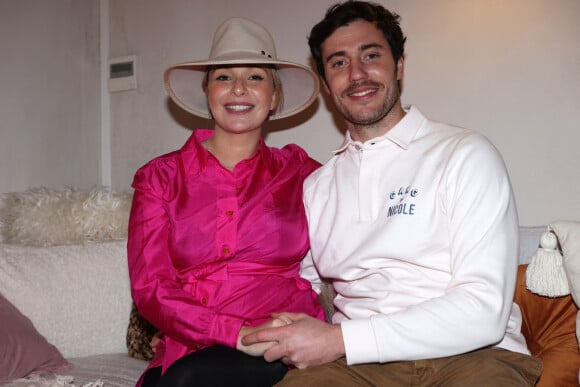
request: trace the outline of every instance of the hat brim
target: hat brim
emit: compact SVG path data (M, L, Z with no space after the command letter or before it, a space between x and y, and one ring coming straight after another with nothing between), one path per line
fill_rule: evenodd
M211 118L207 103L207 98L202 88L203 78L210 67L215 66L237 65L244 66L259 65L273 65L276 69L282 84L283 96L283 104L269 116L270 120L280 119L294 115L304 110L317 98L319 91L319 83L317 75L307 67L293 62L271 59L248 52L244 53L244 59L240 59L240 52L220 56L211 60L179 63L168 68L164 74L164 85L171 99L179 106L192 114L205 118Z

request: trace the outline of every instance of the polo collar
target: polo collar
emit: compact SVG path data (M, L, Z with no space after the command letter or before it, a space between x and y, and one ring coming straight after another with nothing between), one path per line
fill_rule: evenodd
M420 128L426 120L425 116L413 105L408 105L403 108L406 113L404 117L392 128L386 133L384 135L373 138L363 143L353 140L349 132L347 130L343 142L339 148L333 151L334 154L339 154L351 146L361 149L367 148L370 146L375 146L388 141L406 150L415 137Z

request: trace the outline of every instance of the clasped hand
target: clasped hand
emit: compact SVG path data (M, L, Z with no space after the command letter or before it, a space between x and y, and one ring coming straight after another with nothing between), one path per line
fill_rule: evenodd
M273 319L265 323L258 326L253 327L247 326L242 326L238 335L236 349L243 352L253 356L261 356L271 347L277 343L273 342L266 341L245 345L242 342L243 337L245 336L264 329L280 327L287 324L291 324L290 320L283 317L279 318L274 317Z
M259 326L248 333L240 331L239 342L247 348L255 346L261 346L265 360L271 362L280 359L286 364L295 366L300 369L332 362L345 354L342 333L340 325L331 325L302 313L286 313L272 314L271 327Z

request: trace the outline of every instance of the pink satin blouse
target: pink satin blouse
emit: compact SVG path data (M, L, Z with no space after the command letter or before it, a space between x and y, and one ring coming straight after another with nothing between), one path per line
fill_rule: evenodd
M134 196L129 224L128 261L133 298L142 315L165 334L150 367L162 365L164 370L176 360L189 352L208 346L218 344L235 347L241 325L255 326L269 320L271 313L282 311L303 312L323 320L324 314L310 283L299 276L299 265L309 248L307 224L302 201L302 180L320 165L296 145L288 145L281 149L267 147L262 139L256 155L239 163L233 171L226 170L200 143L213 135L213 131L200 129L195 131L181 149L155 159L137 171L133 182Z

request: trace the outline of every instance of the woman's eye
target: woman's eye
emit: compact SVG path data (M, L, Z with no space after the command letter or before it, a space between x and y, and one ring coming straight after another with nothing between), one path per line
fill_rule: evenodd
M255 74L249 77L250 80L256 81L260 81L264 79L265 78L261 75Z
M226 81L230 79L229 76L222 74L221 75L217 75L215 78L215 80L220 81Z

